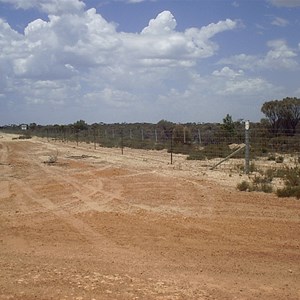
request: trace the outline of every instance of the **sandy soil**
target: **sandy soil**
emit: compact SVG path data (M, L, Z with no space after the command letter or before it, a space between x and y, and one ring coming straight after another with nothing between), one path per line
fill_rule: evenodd
M13 140L11 135L0 134L0 299L273 299L300 299L300 201L295 199L279 199L274 195L238 192L235 187L241 176L200 168L197 162L186 161L184 156L174 156L174 164L170 165L169 153L125 149L122 156L120 149L93 149L93 145L78 145L44 140L35 138L30 140ZM58 155L56 163L48 164L49 158Z

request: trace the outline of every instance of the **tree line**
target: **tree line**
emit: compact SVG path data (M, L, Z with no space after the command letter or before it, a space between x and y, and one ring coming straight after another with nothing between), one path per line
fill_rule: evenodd
M27 134L35 135L55 140L85 142L91 143L106 147L125 147L149 149L170 149L172 140L172 147L175 152L184 153L198 152L207 149L207 152L222 152L225 156L228 152L228 145L233 143L240 144L245 142L245 124L243 120L234 121L231 115L227 114L221 123L191 123L179 124L165 120L160 120L157 124L149 123L122 123L106 124L102 122L98 123L88 124L83 120L79 120L72 124L62 125L57 124L51 125L39 125L35 123L29 124ZM274 100L266 102L262 105L261 110L266 117L259 122L251 123L250 128L251 146L251 151L260 154L266 153L270 151L285 151L288 149L299 150L299 140L298 135L300 132L299 124L300 116L300 99L288 97L281 100ZM11 132L21 132L19 125L12 125L1 128Z

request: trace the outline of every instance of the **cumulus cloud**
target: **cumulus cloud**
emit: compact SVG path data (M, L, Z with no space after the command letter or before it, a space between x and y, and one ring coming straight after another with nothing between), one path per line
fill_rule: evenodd
M289 47L288 46L285 40L278 39L267 42L267 45L270 49L265 56L260 56L241 54L220 60L219 64L226 64L230 65L237 66L243 69L248 69L252 70L257 69L290 69L288 70L296 69L299 65L297 58L298 57L297 52Z
M80 15L49 16L49 21L45 21L38 19L28 24L24 31L24 35L18 34L11 29L8 24L4 22L0 23L0 28L1 32L5 37L2 42L7 44L5 48L11 53L11 58L10 63L17 76L37 78L41 76L45 79L71 77L76 70L83 71L101 64L107 64L113 59L110 53L120 45L120 41L116 34L114 26L103 19L100 15L96 14L95 9L91 9ZM7 58L7 54L2 56Z
M16 76L27 78L36 78L40 77L44 79L61 78L69 78L76 75L80 72L86 72L92 68L112 66L112 68L116 65L126 67L130 65L144 67L173 66L189 67L195 64L197 60L214 55L218 45L210 39L216 34L226 30L233 30L237 24L231 20L220 21L198 29L194 28L181 32L176 31L176 21L173 15L168 11L163 12L149 22L148 26L139 34L117 32L114 24L108 22L92 8L79 15L68 14L64 15L49 15L49 21L38 19L28 24L24 31L24 36L14 32L7 23L1 21L0 28L6 48L11 52L10 65Z
M277 68L283 68L292 69L299 65L298 64L296 60L293 59L297 57L297 53L293 50L287 46L286 42L283 40L272 40L267 43L267 44L271 49L267 54L265 58L261 63L265 66L270 66L274 65Z
M147 34L167 34L173 31L176 27L177 23L174 17L171 13L170 11L163 11L162 13L158 14L158 15L155 19L151 19L148 26L142 30L142 33Z
M267 91L265 90L270 90L274 89L274 86L265 80L261 78L250 78L246 79L237 81L227 81L223 89L219 90L218 91L219 94L224 95L235 95L239 94L244 96L245 95L259 95L257 94Z
M227 67L222 68L221 70L217 70L213 71L212 75L215 76L220 77L231 78L235 78L241 76L243 76L244 72L243 70L234 71L234 70L226 66Z
M226 66L219 70L215 70L212 74L216 79L212 81L219 87L216 89L216 93L222 95L238 95L242 96L249 95L257 95L260 93L264 93L268 91L274 90L275 87L264 79L257 77L250 77L246 76L243 70L235 70L230 68Z
M177 31L177 21L170 11L164 11L149 21L148 25L139 33L118 32L114 24L107 21L94 9L84 10L81 1L70 1L72 9L63 14L55 5L68 1L47 1L54 6L57 13L51 13L52 9L40 6L46 1L13 1L14 4L25 9L34 5L49 13L48 20L37 19L29 23L22 34L13 30L8 23L0 19L1 50L0 55L0 77L1 99L5 98L13 106L29 110L34 106L49 107L57 113L58 107L68 107L68 110L75 110L74 103L77 107L77 115L79 119L83 110L89 110L90 118L99 119L99 111L105 116L111 116L113 110L118 109L118 118L114 121L119 121L124 111L129 111L131 115L135 116L146 110L159 118L165 118L161 113L162 106L169 112L172 103L172 110L181 112L183 100L188 102L184 106L192 112L206 105L208 99L215 97L255 94L268 91L270 87L267 81L257 78L248 78L240 68L225 67L214 71L208 76L201 77L195 70L206 58L214 56L220 47L215 36L226 31L231 31L238 27L238 22L229 19L209 24L200 28L189 28L184 31ZM269 43L271 50L267 56L270 61L276 59L276 53L288 60L294 58L288 47L284 49L284 44ZM77 13L71 13L74 8Z

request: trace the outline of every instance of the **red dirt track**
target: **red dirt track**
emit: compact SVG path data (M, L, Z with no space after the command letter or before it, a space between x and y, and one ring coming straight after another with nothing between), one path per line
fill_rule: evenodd
M214 171L202 171L197 168L197 162L186 161L183 156L174 156L174 165L169 164L169 156L166 152L133 150L125 149L122 156L120 149L93 148L92 145L67 144L34 138L30 140L13 140L11 135L0 134L0 299L201 299L300 299L300 201L293 198L281 200L274 195L259 193L244 193L236 190L236 178ZM51 164L43 163L52 155L58 155L58 162Z

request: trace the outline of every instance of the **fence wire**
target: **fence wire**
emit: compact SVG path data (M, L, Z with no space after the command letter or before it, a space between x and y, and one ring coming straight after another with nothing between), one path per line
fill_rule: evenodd
M285 130L279 134L272 133L268 128L264 128L257 126L250 127L248 134L248 141L244 126L232 129L225 129L218 125L188 126L179 126L171 128L158 128L154 126L132 125L105 125L89 126L83 129L75 128L71 126L38 126L27 131L21 131L19 127L15 128L1 128L4 130L25 135L36 135L53 141L81 143L89 143L94 145L94 148L103 147L117 147L122 149L122 154L128 148L161 150L166 149L173 154L179 153L186 155L187 160L197 160L201 166L211 167L223 160L225 161L216 167L219 169L241 172L245 172L245 151L246 147L242 147L249 142L249 171L253 172L258 168L266 169L271 168L281 168L295 166L299 164L300 160L300 131L292 132ZM230 159L226 160L226 158L236 152ZM240 147L242 151L237 151Z

